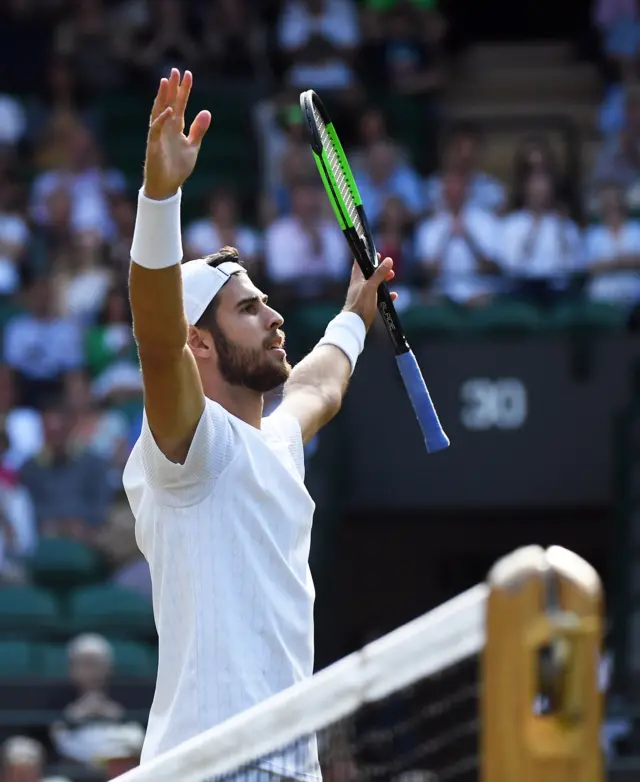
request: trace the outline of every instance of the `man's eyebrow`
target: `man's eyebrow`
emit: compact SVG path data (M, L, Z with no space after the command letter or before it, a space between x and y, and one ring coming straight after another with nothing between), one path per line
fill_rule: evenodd
M239 309L248 304L260 301L266 305L268 301L268 296L265 294L259 295L255 295L249 296L242 299L235 306Z

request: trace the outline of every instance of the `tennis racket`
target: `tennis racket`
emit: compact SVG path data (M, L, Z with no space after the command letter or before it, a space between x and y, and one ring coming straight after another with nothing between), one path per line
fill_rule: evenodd
M334 127L322 102L313 90L308 90L300 95L301 109L309 131L312 151L323 183L339 224L347 240L356 261L367 279L372 276L378 263L377 253L358 190L348 162ZM378 289L378 308L393 345L399 370L424 436L428 453L432 453L445 449L450 443L441 425L415 357L411 350L401 325L387 285L383 282Z

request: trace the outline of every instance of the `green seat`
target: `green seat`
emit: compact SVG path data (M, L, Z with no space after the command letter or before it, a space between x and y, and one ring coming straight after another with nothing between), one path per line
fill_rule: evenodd
M513 300L505 300L491 303L487 306L469 309L466 315L467 328L472 332L496 334L526 334L539 332L545 329L545 320L539 309L530 303Z
M155 636L155 627L151 601L133 592L116 586L101 585L82 588L72 594L69 602L71 628L75 632L96 632L112 638L149 638Z
M113 640L112 644L114 655L114 669L116 674L120 676L144 678L156 677L157 663L148 647L142 644L128 641L117 641Z
M39 588L23 586L10 586L0 589L0 635L5 638L46 637L60 630L59 611L59 606L51 593Z
M32 652L30 644L24 641L0 641L0 677L4 678L24 676L28 676L34 674L34 669Z
M68 673L68 662L66 646L58 644L49 644L44 643L35 645L34 650L34 655L36 663L36 674L41 677L46 678L63 679L67 677Z
M458 309L452 306L438 304L426 306L411 306L401 313L402 324L409 335L445 335L449 336L459 334L465 327L464 317Z
M620 332L625 329L628 317L626 310L608 303L585 300L561 305L551 312L550 323L554 329L562 331L597 332Z
M40 542L30 562L30 567L33 580L36 584L53 589L65 589L98 581L102 574L101 563L97 554L79 542L61 539L45 539Z

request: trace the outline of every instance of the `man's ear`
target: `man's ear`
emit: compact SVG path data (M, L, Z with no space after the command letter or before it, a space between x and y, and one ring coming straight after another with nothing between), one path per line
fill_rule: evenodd
M200 329L193 326L189 326L187 344L196 358L205 359L211 356L214 351L213 339L211 333L204 329Z

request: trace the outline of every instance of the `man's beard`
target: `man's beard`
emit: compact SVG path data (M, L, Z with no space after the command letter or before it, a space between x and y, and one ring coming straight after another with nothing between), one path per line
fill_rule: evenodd
M241 347L229 340L218 325L212 332L218 358L218 368L225 381L231 385L241 386L260 393L266 393L278 387L288 379L291 371L291 367L286 358L281 362L275 362L266 352L267 345L273 343L275 334L270 337L260 349L254 350Z

